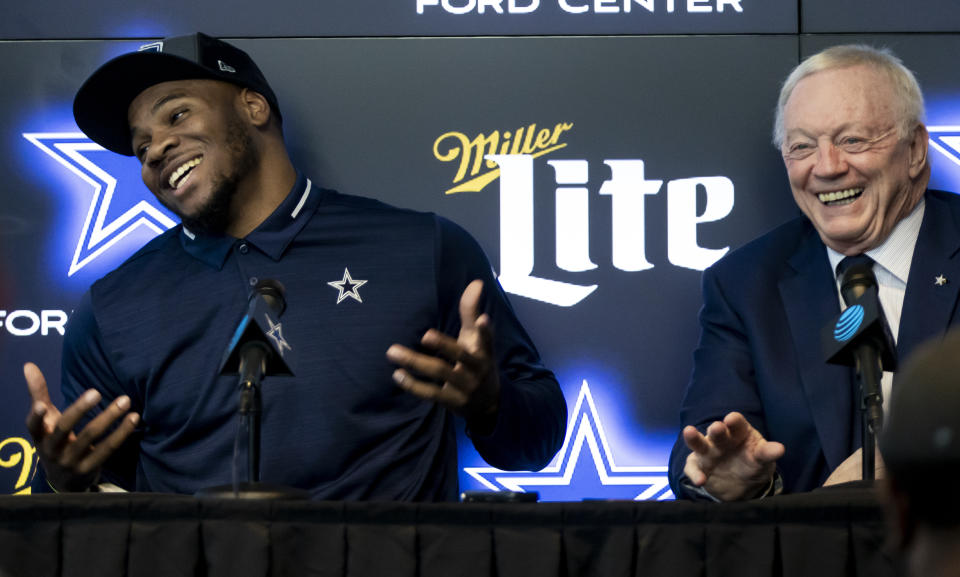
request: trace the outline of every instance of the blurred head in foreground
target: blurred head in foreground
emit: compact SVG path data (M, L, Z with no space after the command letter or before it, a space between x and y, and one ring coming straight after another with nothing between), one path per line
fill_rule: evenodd
M888 476L885 486L885 499L896 545L903 552L909 575L931 577L953 575L960 576L960 493L956 482L960 473L960 332L954 331L941 341L925 344L907 363L890 399L890 417L881 437L880 446Z

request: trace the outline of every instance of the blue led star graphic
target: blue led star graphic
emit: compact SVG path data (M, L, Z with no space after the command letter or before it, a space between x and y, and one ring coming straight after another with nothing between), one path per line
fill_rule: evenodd
M929 135L929 142L932 147L941 153L954 163L960 165L960 125L952 126L931 126L927 127Z
M488 489L496 491L503 490L524 492L537 491L543 501L570 500L572 493L605 499L664 500L675 498L669 488L666 466L621 466L616 464L587 382L584 379L569 421L564 442L553 462L539 472L509 472L490 467L465 467L464 471ZM576 491L569 490L576 485Z
M331 287L336 288L339 292L337 300L337 304L339 304L348 297L362 303L362 299L358 291L359 288L368 282L367 280L356 280L352 278L347 268L345 268L342 280L338 281L331 281L327 283Z
M176 222L163 210L146 199L147 193L140 183L138 173L135 187L130 183L133 179L124 175L123 195L119 194L117 170L104 168L104 162L114 162L122 157L108 152L80 132L52 132L48 133L23 133L23 137L91 187L93 193L67 274L70 277L112 248L126 236L142 227L156 235L174 226ZM90 157L99 154L98 162L94 162Z
M282 334L282 323L280 322L274 324L269 315L264 315L270 329L267 333L267 336L273 340L278 351L279 351L282 356L284 349L289 350L293 350L284 338Z

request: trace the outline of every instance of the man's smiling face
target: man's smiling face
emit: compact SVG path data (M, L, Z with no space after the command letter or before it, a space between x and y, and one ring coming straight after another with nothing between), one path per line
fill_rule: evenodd
M887 76L865 65L816 72L798 82L784 108L785 139L782 150L794 199L801 210L812 222L824 243L843 254L858 254L874 248L884 241L898 222L910 213L924 192L924 185L918 177L925 165L926 133L922 126L914 127L905 136L900 131L902 123L893 86Z
M134 99L128 110L133 150L140 161L143 181L159 201L179 216L189 230L222 234L229 225L231 204L238 187L258 163L250 132L251 128L241 113L241 89L231 84L213 80L181 80L159 83L145 90Z

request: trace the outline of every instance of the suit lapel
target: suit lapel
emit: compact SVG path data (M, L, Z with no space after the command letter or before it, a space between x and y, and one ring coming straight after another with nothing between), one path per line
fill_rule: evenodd
M960 247L960 231L957 226L960 221L960 202L949 202L934 194L927 194L923 220L914 252L905 294L898 337L898 365L902 366L916 347L929 338L944 333L953 320L960 291L960 259L957 254ZM935 279L942 276L947 283L937 286Z
M820 337L823 327L832 322L840 312L839 297L824 246L812 226L796 251L785 266L779 282L779 287L796 351L801 380L828 465L831 470L837 466L849 455L851 446L852 385L850 368L825 363Z

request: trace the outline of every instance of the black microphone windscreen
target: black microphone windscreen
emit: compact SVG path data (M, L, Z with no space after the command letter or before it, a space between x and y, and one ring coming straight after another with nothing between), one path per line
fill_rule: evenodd
M257 283L251 296L253 298L258 295L262 297L275 315L279 317L284 311L286 306L285 299L285 288L280 281L273 279L263 279Z
M865 262L852 265L844 271L841 280L841 294L846 304L849 305L861 297L869 288L877 286L876 276L873 271L872 262Z

